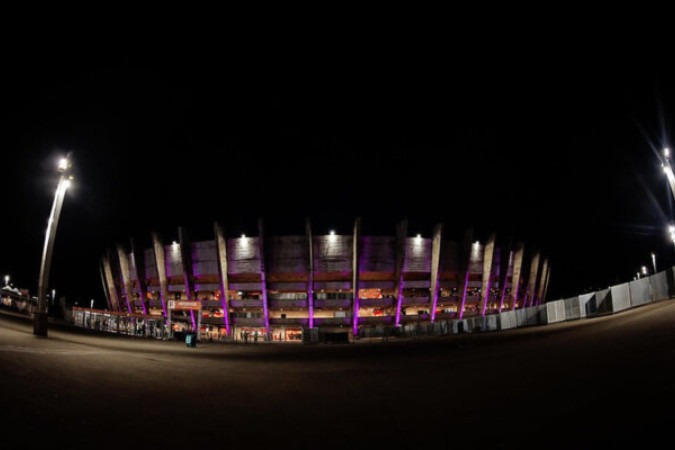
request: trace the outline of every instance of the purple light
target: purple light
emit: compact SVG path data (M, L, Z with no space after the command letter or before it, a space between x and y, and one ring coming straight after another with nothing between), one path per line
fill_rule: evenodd
M192 327L193 331L197 332L197 326L196 321L194 315L194 310L190 310L190 314L192 325Z

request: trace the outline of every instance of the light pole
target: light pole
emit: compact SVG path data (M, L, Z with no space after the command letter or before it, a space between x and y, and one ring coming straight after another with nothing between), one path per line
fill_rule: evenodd
M46 235L41 264L38 291L38 306L33 318L33 334L40 336L47 336L48 314L48 305L46 299L46 294L52 256L55 235L62 206L66 191L72 179L70 171L72 164L70 158L70 152L68 155L60 160L58 166L58 171L60 175L59 181L55 193L54 201L48 221Z

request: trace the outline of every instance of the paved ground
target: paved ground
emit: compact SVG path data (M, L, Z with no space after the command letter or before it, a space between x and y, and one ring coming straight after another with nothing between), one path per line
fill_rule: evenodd
M0 315L0 422L4 449L63 447L69 449L313 449L379 448L394 449L462 448L479 449L545 449L644 448L670 446L675 404L675 301L667 300L607 317L507 331L416 340L332 345L254 345L203 343L188 349L184 343L91 335L50 327L48 338L34 337L30 321Z

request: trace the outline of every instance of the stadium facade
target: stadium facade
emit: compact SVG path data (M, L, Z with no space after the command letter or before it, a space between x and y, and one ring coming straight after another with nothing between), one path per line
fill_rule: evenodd
M166 243L153 231L151 248L119 245L106 251L102 258L101 275L109 312L133 318L127 324L164 325L170 334L181 332L196 333L200 339L290 341L350 340L375 333L395 333L399 330L539 305L545 301L551 271L548 262L537 250L526 252L522 242L498 246L494 232L484 242L474 241L473 229L466 230L461 240L446 239L442 224L436 224L430 237L408 236L407 221L398 222L394 236L365 236L361 234L361 219L356 218L351 234L314 235L307 219L304 234L266 237L262 220L258 220L258 236L227 237L223 226L215 222L213 240L191 242L185 228L178 227L178 241Z

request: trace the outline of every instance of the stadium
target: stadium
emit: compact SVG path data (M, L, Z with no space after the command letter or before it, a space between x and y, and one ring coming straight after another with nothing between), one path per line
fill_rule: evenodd
M212 239L192 242L186 228L178 227L178 241L164 242L158 233L151 232L151 248L137 248L132 240L130 246L119 244L105 252L101 259L101 276L107 304L106 312L73 308L73 321L92 328L156 337L175 337L181 334L195 334L197 340L258 342L347 342L366 337L424 334L466 327L466 319L497 317L508 311L544 304L550 276L549 263L537 249L528 249L521 241L499 245L493 232L483 243L475 239L473 229L468 229L459 237L445 235L443 223L435 225L431 236L409 235L407 219L396 223L394 235L361 235L361 218L355 218L352 233L315 235L308 219L304 231L295 235L266 236L262 219L257 222L257 236L228 237L222 224L214 222Z

